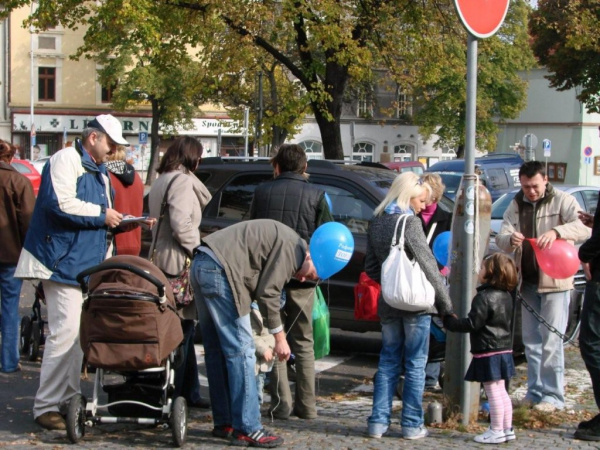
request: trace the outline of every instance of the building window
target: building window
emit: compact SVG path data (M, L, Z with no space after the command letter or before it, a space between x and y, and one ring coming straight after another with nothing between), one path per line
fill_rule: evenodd
M56 37L52 36L38 36L38 49L43 50L56 50Z
M38 97L39 101L56 101L56 68L52 67L38 67Z
M371 94L362 92L359 96L357 104L357 117L364 118L373 118L373 98Z
M108 87L102 87L101 90L101 102L104 103L112 103L113 93L116 88L116 83Z
M398 91L397 96L397 111L396 111L398 119L406 119L412 116L412 97L406 93Z
M307 159L323 159L322 148L322 144L319 142L311 140L307 140L300 143L299 142L299 146L303 148L306 153Z
M352 159L356 161L364 161L371 162L373 161L374 145L370 143L366 142L359 142L354 145Z
M405 161L411 161L412 159L413 153L415 149L415 146L410 144L399 144L394 146L394 161L400 162Z

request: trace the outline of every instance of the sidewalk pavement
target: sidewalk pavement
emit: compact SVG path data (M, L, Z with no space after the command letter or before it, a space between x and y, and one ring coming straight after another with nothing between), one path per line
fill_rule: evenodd
M456 448L466 449L485 447L472 441L475 433L429 427L430 437L416 441L402 440L399 422L400 400L394 401L394 416L390 432L381 439L371 439L366 434L366 421L371 412L372 392L371 380L365 379L363 384L344 394L330 394L318 397L318 419L308 421L295 418L285 421L269 419L263 404L263 423L266 428L286 439L282 448L299 449L382 449L412 447L427 449ZM33 398L39 382L39 362L24 361L22 371L14 374L0 374L0 413L0 447L8 447L16 449L45 448L61 448L70 446L64 432L42 430L33 421L31 413ZM555 427L535 430L516 429L517 439L503 445L507 448L524 449L598 449L600 443L575 440L573 434L583 410L595 413L589 379L580 359L578 349L567 349L566 388L568 399L564 423ZM75 448L158 448L171 446L171 430L139 425L116 424L86 427L86 437ZM210 412L192 408L189 418L188 437L184 448L196 448L217 449L229 447L228 441L211 437L212 422ZM518 400L523 393L526 366L521 364L511 392L514 399ZM83 381L82 387L87 396L91 391L92 381ZM429 392L425 397L424 408L431 399ZM480 422L481 428L487 424Z

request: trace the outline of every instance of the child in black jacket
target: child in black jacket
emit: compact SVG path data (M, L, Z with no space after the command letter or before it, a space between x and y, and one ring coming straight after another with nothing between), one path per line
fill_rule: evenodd
M517 272L514 262L507 254L495 253L484 259L479 276L480 285L472 302L472 306L467 318L459 319L454 316L445 316L444 326L450 331L470 333L471 350L473 358L465 376L466 381L482 382L489 401L491 425L486 432L475 437L476 442L488 444L496 444L516 439L512 424L512 403L505 387L505 381L515 375L515 368L512 353L512 329L513 297L511 293L517 285Z

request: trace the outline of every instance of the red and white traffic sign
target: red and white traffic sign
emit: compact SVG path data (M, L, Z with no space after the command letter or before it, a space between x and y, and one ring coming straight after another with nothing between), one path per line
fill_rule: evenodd
M486 38L495 34L502 24L505 18L509 4L509 0L455 0L455 5L459 16L463 24L469 33L478 38Z

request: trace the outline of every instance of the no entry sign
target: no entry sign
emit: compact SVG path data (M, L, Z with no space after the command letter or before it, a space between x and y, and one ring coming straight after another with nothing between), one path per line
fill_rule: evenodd
M507 12L509 4L509 0L455 0L455 5L459 16L463 24L469 33L478 38L486 38L495 34L503 22Z

